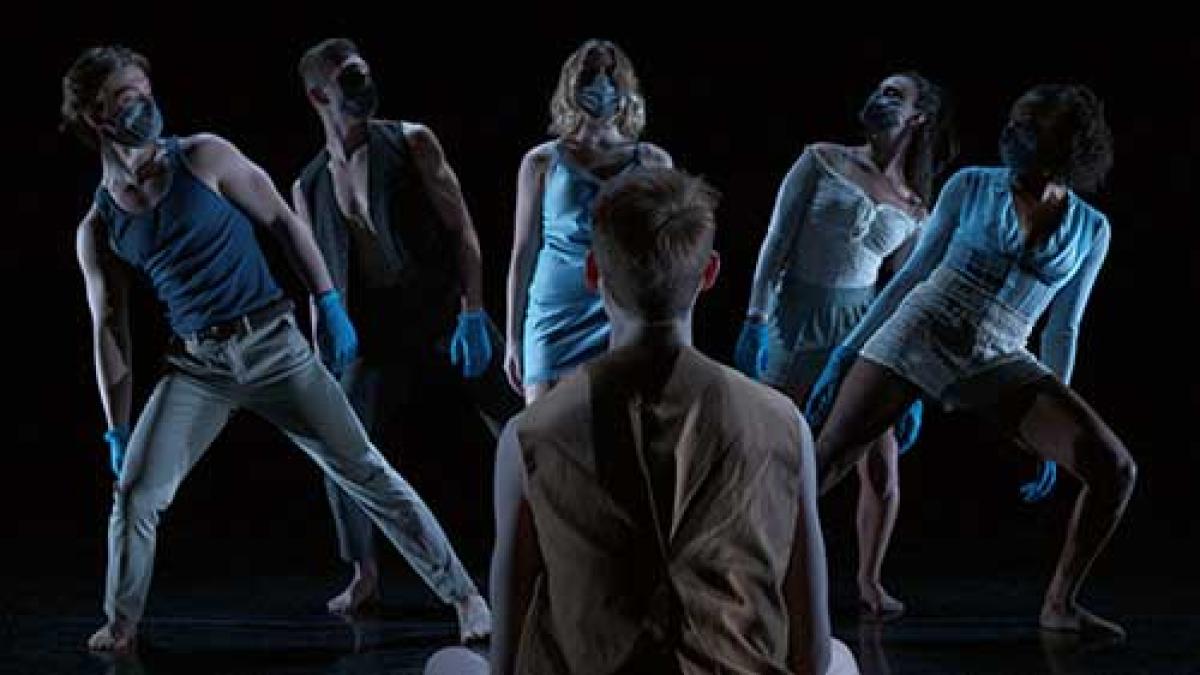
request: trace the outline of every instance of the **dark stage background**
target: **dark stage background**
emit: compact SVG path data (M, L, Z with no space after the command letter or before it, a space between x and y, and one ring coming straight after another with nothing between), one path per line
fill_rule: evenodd
M958 165L995 163L996 139L1011 101L1028 86L1047 81L1083 81L1103 97L1116 142L1116 165L1104 189L1088 199L1111 217L1114 243L1084 320L1074 385L1126 442L1141 465L1140 483L1124 523L1094 573L1112 613L1194 612L1197 502L1195 319L1197 280L1193 178L1198 136L1195 88L1200 49L1194 41L1079 38L1013 45L1013 38L839 38L810 27L800 41L750 33L707 38L608 31L633 57L649 106L645 139L664 146L682 167L705 176L725 194L719 213L723 276L696 312L696 344L728 363L745 306L748 285L779 182L805 144L819 140L857 141L856 111L874 84L889 72L916 67L955 95L963 149ZM264 30L165 23L156 29L81 22L51 39L31 33L14 46L4 113L8 162L0 269L3 275L6 358L3 563L8 568L0 592L6 616L93 611L77 599L92 594L98 621L111 479L92 367L87 312L73 251L73 229L87 208L100 173L96 156L56 129L60 77L82 47L119 41L147 54L169 134L212 131L230 139L268 170L286 196L298 171L321 146L319 124L302 95L294 65L305 48L323 37L342 33L357 40L381 87L381 116L425 122L437 133L460 178L483 245L487 309L502 323L517 164L525 150L546 138L547 104L563 60L582 39L603 31L548 23L471 39L435 24L396 31L377 22L332 20ZM920 445L902 462L903 505L887 576L914 607L942 606L970 614L978 593L1012 593L1021 600L1019 615L1033 617L1079 483L1067 476L1045 505L1022 505L1016 490L1036 464L997 445L962 417L932 414ZM343 579L317 469L264 423L246 416L236 419L183 486L160 531L160 566L148 615L170 615L173 599L192 592L199 612L217 614L241 605L220 590L226 582L315 576L323 585L297 585L295 607L315 611ZM482 580L490 538L490 447L481 435L465 447L403 447L399 467L427 498ZM852 480L821 504L835 582L853 582ZM151 387L166 329L149 293L140 293L134 323L138 406ZM903 581L908 570L961 575L963 586L936 599L910 596ZM390 549L385 556L385 591L419 585Z

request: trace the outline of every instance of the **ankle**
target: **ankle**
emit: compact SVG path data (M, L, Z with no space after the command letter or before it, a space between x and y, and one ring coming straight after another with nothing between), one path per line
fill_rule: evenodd
M370 559L368 560L356 561L354 564L354 581L359 582L375 583L378 579L378 568L375 560Z

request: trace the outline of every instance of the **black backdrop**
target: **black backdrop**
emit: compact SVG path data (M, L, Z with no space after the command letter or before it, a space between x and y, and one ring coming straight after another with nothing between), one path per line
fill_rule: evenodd
M1114 243L1085 318L1074 385L1125 439L1142 466L1142 480L1116 545L1115 560L1175 560L1185 569L1197 560L1191 547L1197 444L1189 433L1197 413L1192 324L1196 288L1192 169L1197 135L1193 74L1200 65L1197 42L1081 38L1003 50L998 38L834 35L810 26L799 40L747 33L708 38L609 32L633 57L650 107L645 138L668 148L679 166L704 175L723 192L718 241L724 264L719 286L703 298L695 320L698 347L728 362L742 315L753 265L780 179L806 142L856 139L855 111L879 78L898 69L918 68L957 97L963 165L996 162L996 138L1010 103L1025 87L1049 80L1090 84L1105 101L1116 141L1116 165L1104 190L1089 199L1111 217ZM381 115L428 123L438 134L463 185L483 245L487 308L501 322L516 173L522 152L545 138L547 104L563 58L592 31L571 22L538 24L479 38L441 24L395 28L396 20L288 21L269 30L217 20L203 27L174 20L130 26L112 20L31 32L13 42L5 110L8 163L0 270L3 274L6 364L4 496L12 500L4 540L17 542L29 565L51 556L53 542L76 541L79 558L61 568L101 583L102 537L110 490L102 418L92 375L87 313L73 251L73 228L88 206L100 169L94 155L56 129L60 77L82 47L119 41L147 54L169 133L213 131L232 140L269 171L283 192L320 145L319 125L302 96L294 65L306 46L339 33L357 39L382 88ZM184 486L166 523L173 540L212 541L212 559L260 557L295 568L333 558L332 532L316 470L263 423L238 419ZM1077 484L1068 477L1047 505L1028 508L1016 500L1017 482L1033 472L1034 462L1002 451L960 418L934 414L921 446L903 462L904 504L897 536L897 554L903 558L906 540L976 541L980 558L1031 536L1047 556L1055 548ZM404 449L427 459L402 466L459 537L472 541L475 558L487 548L491 447ZM145 402L165 329L148 293L142 293L135 322L138 404ZM823 509L835 542L852 526L846 487ZM278 533L289 545L269 550L255 540ZM1107 558L1100 569L1130 574Z

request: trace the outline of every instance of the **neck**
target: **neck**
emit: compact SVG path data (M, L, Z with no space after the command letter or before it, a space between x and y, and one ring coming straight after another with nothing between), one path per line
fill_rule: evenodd
M343 162L347 160L355 151L366 143L368 138L368 119L344 116L322 115L322 124L326 139L326 146L331 156L337 160Z
M904 173L904 166L912 135L906 126L897 130L890 130L876 133L869 136L869 146L872 160L881 173L904 184L906 180Z
M656 321L649 321L620 308L606 298L605 309L609 317L611 326L610 349L617 349L630 346L649 345L673 347L690 347L692 343L692 314L690 309L679 317Z
M100 149L104 182L113 182L123 179L136 181L139 169L143 167L153 160L157 149L157 141L142 147L128 147L102 139Z
M573 143L591 150L603 151L623 144L625 140L612 122L603 122L587 121L578 131L571 135L570 139Z
M1045 202L1056 201L1062 199L1066 192L1066 186L1044 175L1033 173L1014 173L1013 184L1022 192L1038 201Z

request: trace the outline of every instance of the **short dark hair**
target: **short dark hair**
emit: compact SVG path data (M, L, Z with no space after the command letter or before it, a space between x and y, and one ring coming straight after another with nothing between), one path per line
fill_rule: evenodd
M72 64L62 79L62 100L60 110L60 131L70 130L86 145L93 148L99 147L99 140L95 130L83 119L83 115L94 107L103 85L113 73L127 66L136 66L149 76L150 66L147 57L119 44L87 48Z
M356 44L347 38L330 38L322 41L307 50L301 58L298 64L298 72L306 87L325 83L332 68L338 65L351 56L361 54Z
M1088 192L1094 191L1100 187L1113 163L1113 143L1112 134L1105 118L1103 104L1095 93L1085 85L1069 84L1045 84L1035 86L1022 95L1018 102L1026 105L1037 118L1050 120L1057 136L1045 168L1073 189Z
M719 193L702 179L674 169L660 168L639 168L612 179L597 198L594 209L593 251L605 288L620 306L635 311L651 321L675 318L690 308L712 250L716 226L714 213L720 198Z

